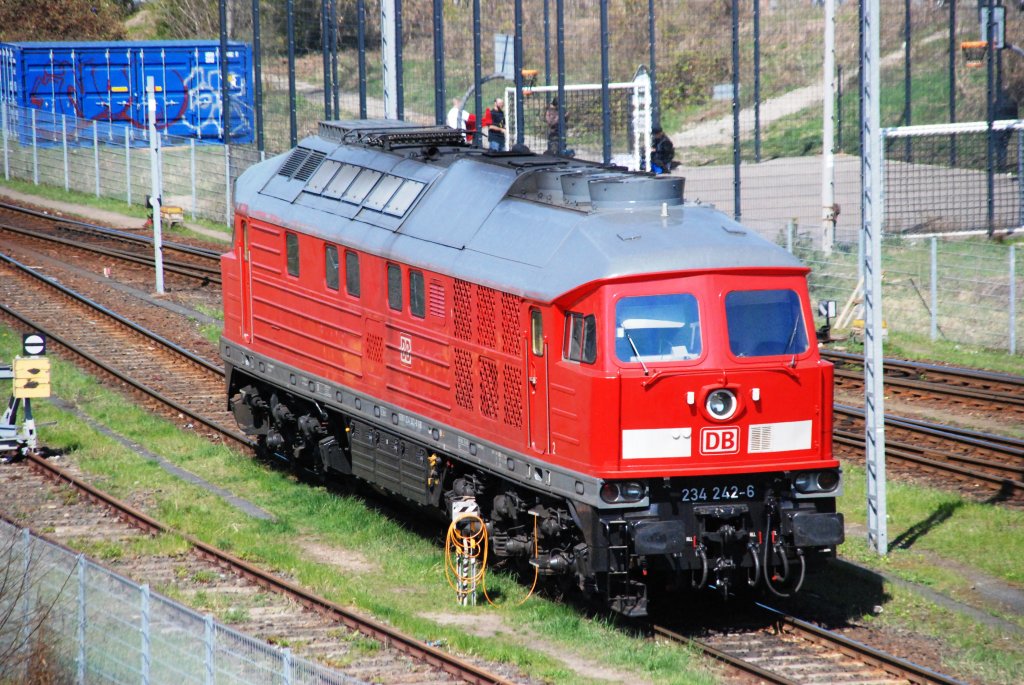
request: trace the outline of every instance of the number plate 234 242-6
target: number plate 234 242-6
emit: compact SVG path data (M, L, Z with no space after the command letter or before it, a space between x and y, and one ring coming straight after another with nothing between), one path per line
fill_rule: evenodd
M756 487L752 484L723 484L684 488L682 492L681 501L688 502L730 501L743 500L750 500L756 497Z

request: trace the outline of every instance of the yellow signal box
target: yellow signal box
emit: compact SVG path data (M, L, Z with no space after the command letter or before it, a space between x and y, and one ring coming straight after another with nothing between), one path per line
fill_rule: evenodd
M18 399L41 398L49 397L51 393L50 360L44 357L15 357L12 367L13 375L13 396Z

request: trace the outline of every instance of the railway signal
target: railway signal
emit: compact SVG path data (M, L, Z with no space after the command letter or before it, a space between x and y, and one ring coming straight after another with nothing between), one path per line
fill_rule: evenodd
M0 379L10 378L12 382L12 392L6 409L0 421L0 453L14 452L23 453L28 450L35 450L37 446L37 437L30 399L49 397L51 392L50 371L50 360L44 356L46 349L46 340L43 335L36 333L29 333L22 336L22 351L26 356L16 356L11 367L0 367ZM18 420L18 411L24 403L24 418L19 426Z

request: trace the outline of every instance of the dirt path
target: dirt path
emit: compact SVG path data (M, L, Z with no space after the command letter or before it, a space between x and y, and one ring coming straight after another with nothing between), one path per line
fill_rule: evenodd
M822 84L818 82L763 101L760 110L760 122L763 127L821 102L823 94ZM670 136L676 147L684 146L688 147L727 144L732 141L733 118L731 113L725 116L689 127ZM740 131L743 139L752 138L754 129L754 108L750 107L740 110ZM881 67L887 67L899 62L904 58L904 52L900 50L889 53L881 59ZM935 33L922 40L920 46L947 37L945 33ZM844 80L844 89L851 83L856 83L856 71Z

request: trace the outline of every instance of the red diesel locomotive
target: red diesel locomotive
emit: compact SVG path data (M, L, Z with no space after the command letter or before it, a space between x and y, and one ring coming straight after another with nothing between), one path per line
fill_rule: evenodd
M243 430L256 437L262 451L318 472L356 477L417 504L450 513L453 502L474 497L488 528L492 555L531 564L543 574L568 579L624 615L645 615L649 584L762 588L781 594L798 590L808 564L833 556L843 537L843 518L834 509L842 478L831 448L832 369L815 348L805 268L789 254L709 206L683 203L683 179L622 172L578 161L515 152L495 153L467 148L456 131L379 120L321 123L320 131L286 154L251 167L237 182L234 243L222 259L224 316L222 347L230 406Z

